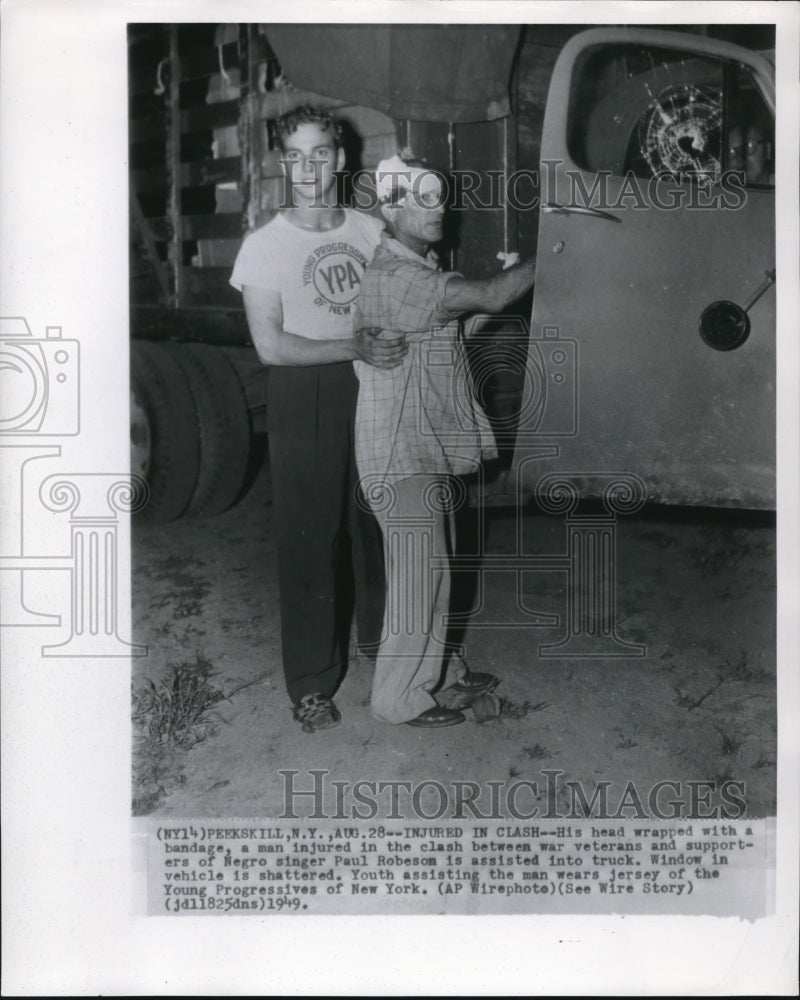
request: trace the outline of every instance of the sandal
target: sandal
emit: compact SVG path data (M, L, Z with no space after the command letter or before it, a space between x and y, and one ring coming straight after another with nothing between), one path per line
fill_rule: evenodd
M341 716L332 699L324 695L316 693L304 696L298 703L293 706L293 716L295 720L301 723L303 732L313 732L333 728L339 724Z

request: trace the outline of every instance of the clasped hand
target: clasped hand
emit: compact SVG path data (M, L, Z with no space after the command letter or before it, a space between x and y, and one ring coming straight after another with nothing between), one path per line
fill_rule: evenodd
M355 340L356 350L360 359L373 366L386 369L395 367L401 363L408 350L405 334L382 330L376 327L360 327L355 334Z

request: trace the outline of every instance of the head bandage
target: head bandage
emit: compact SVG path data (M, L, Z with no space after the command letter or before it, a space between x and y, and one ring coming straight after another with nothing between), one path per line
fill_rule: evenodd
M412 166L404 162L397 154L381 161L376 168L376 192L381 202L389 200L395 188L403 188L417 196L421 196L429 192L440 192L440 184L438 176L432 169L425 167Z

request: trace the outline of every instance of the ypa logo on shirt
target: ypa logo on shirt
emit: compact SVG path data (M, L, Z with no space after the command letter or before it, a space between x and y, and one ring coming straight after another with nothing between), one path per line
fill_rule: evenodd
M361 277L367 265L367 258L358 249L347 243L335 243L321 246L307 259L303 277L305 285L312 281L317 294L315 304L319 306L327 304L335 306L347 306L356 298L360 287Z

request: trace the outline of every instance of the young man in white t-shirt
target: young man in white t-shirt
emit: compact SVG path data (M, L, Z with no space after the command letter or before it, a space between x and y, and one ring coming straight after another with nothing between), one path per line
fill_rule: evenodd
M343 673L350 609L345 599L350 535L357 622L360 643L375 647L380 637L385 589L379 528L355 500L357 477L354 458L353 427L358 387L351 362L357 359L379 367L394 367L406 353L404 336L383 340L353 331L352 312L363 273L381 236L382 225L374 218L338 205L336 175L344 166L340 124L326 112L306 106L280 118L276 125L287 183L283 207L272 220L246 238L235 262L231 283L242 291L251 338L262 362L268 366L267 421L273 497L273 516L278 563L284 672L295 718L308 733L337 725L341 716L331 698Z

